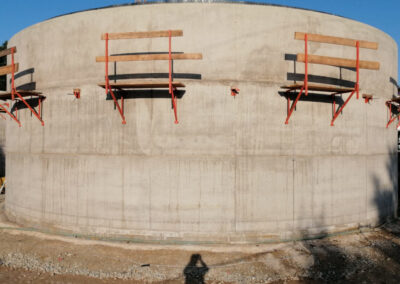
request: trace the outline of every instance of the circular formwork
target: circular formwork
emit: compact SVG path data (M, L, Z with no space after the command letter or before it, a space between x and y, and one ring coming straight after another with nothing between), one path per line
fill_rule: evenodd
M180 3L125 6L100 9L57 17L24 29L10 40L10 46L17 46L16 60L20 63L21 76L17 78L17 85L32 84L47 97L43 105L44 128L26 109L18 111L23 125L20 129L13 121L8 121L6 130L7 186L6 212L10 219L22 224L48 230L100 236L123 236L138 240L201 242L260 242L272 239L289 239L377 224L380 220L394 215L397 204L397 138L394 129L385 129L387 112L384 103L396 92L391 78L397 78L397 45L388 35L372 27L349 19L312 11L277 6L222 3ZM99 37L105 32L164 30L182 29L185 36L172 39L173 51L202 52L203 61L174 61L174 76L186 84L178 101L179 124L175 126L170 101L163 90L130 92L124 104L127 125L122 125L118 112L97 83L104 79L104 63L95 63L95 57L104 54L104 42ZM303 51L305 42L293 39L295 31L374 41L379 43L379 50L361 49L361 59L380 61L380 71L362 70L360 76L361 93L373 94L374 98L368 105L353 97L331 128L332 103L323 98L300 101L288 125L284 124L287 112L287 103L280 86L291 81L293 77L304 73L304 63L294 63L293 55ZM126 78L142 78L151 74L163 77L168 71L168 61L151 62L119 62L116 67L110 64L110 72ZM165 52L169 48L166 38L110 41L110 53L115 54L131 52ZM350 69L311 64L308 70L315 80L355 82L355 73ZM313 54L355 58L355 48L312 42L308 51ZM81 88L81 98L76 100L72 93L73 88ZM240 89L239 94L232 98L230 90L233 86Z

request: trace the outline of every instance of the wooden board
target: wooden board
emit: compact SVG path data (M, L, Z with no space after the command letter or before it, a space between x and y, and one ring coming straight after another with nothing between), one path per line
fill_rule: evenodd
M109 62L130 61L138 61L159 60L169 60L169 55L167 54L142 54L138 55L130 55L112 56L108 56ZM179 54L172 54L171 57L174 60L201 60L202 58L202 54L200 53L183 53ZM96 62L104 62L106 61L106 57L104 56L97 56L96 58Z
M309 53L308 58L308 63L327 65L344 67L355 68L356 68L356 60L348 59L333 57L314 55L310 55ZM360 69L364 69L379 70L380 66L379 62L372 61L368 61L360 60L359 63L359 67ZM305 62L305 54L297 54L297 61L301 62Z
M108 33L108 39L110 40L125 39L146 38L168 37L169 37L169 31L167 30L165 31L160 31L140 32L133 32L113 33ZM176 37L183 36L183 31L181 30L171 30L171 37ZM104 40L106 39L106 35L105 33L101 35L101 39Z
M351 46L356 47L356 44L357 40L346 38L337 37L321 35L317 34L307 34L307 37L308 41L309 41L334 44L340 45ZM359 44L360 48L365 48L378 50L378 43L376 42L372 42L359 40ZM305 38L305 33L299 32L295 32L295 39L300 40L304 40Z
M127 82L115 83L113 82L109 85L113 88L120 88L127 89L132 88L130 89L139 88L169 88L169 82L167 81L139 81L135 82ZM184 83L178 82L172 82L173 87L185 87ZM103 82L104 83L99 83L98 86L105 88L105 83Z
M22 97L33 96L42 98L42 99L46 97L40 94L42 94L42 93L37 91L23 90L17 90L17 91ZM7 100L12 99L11 92L8 92L4 93L0 93L0 100ZM17 99L18 99L18 95L13 96Z
M0 51L0 57L2 57L8 55L12 53L12 48L14 49L14 53L18 52L17 51L16 47L15 46L10 48L9 48L5 50Z
M328 85L324 85L308 84L308 90L315 91L319 91L337 93L344 93L351 92L355 90L354 88L345 88L334 86ZM284 89L295 90L300 89L305 85L303 84L294 84L292 85L288 85L280 87Z
M6 66L0 67L0 76L3 75L9 74L12 73L12 65L8 65ZM17 63L15 63L14 66L15 66L14 71L14 73L18 72L19 68L19 64Z

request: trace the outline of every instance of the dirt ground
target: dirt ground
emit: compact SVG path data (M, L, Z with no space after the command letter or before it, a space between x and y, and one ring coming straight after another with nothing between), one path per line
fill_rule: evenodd
M19 227L7 221L4 215L4 194L0 199L0 283L297 283L400 283L400 221L396 221L377 229L316 240L260 245L198 246L181 246L122 243L86 240L46 234Z

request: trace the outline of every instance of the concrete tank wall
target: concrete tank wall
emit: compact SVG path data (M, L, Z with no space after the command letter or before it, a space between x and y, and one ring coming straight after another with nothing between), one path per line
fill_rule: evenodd
M348 19L312 11L264 5L187 3L183 4L159 4L117 7L83 12L55 18L29 27L15 35L9 43L18 47L16 58L24 75L16 79L18 84L33 84L47 96L43 110L44 127L26 110L20 110L22 129L11 121L7 121L6 146L8 190L5 209L9 218L23 224L48 230L107 236L123 235L138 239L190 241L233 242L242 241L249 242L300 237L376 224L384 218L393 216L397 205L397 134L393 127L385 129L387 111L384 104L396 91L389 78L397 78L397 45L388 35L370 26ZM97 83L104 79L104 63L95 63L95 56L104 55L104 41L99 40L102 32L182 29L185 36L173 39L173 51L203 52L203 61L175 61L174 73L201 74L201 79L180 80L186 83L184 96L178 101L179 125L174 124L170 100L166 98L138 98L125 100L126 125L122 125L120 116ZM332 114L331 103L300 101L288 125L284 124L286 116L286 100L279 93L294 65L287 55L303 52L303 41L294 40L294 31L324 34L379 42L378 51L361 49L361 59L380 61L380 71L361 70L361 93L374 94L371 104L353 98L336 121L334 128L329 126ZM166 38L110 41L110 53L168 51ZM168 73L168 61L117 63L117 74ZM350 58L355 58L355 48L313 43L309 47L309 53ZM341 73L337 67L310 65L310 74L338 78ZM354 71L341 69L342 79L355 81ZM230 86L237 86L241 93L234 98L230 94ZM81 88L81 100L72 96L72 88ZM296 63L296 72L304 73L304 64Z

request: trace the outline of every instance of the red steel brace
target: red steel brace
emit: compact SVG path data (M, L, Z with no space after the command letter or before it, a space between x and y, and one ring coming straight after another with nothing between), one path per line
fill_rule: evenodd
M308 36L306 32L305 37L305 70L305 77L304 81L305 93L306 97L308 94Z
M331 122L331 126L334 126L334 122L343 109L347 104L355 92L356 94L356 98L359 99L359 41L356 41L356 82L354 90L351 93L345 102L334 114L334 116Z
M14 100L14 96L15 84L14 79L15 81L14 73L15 73L14 56L14 49L12 46L11 50L12 66L12 75L11 92L11 97L13 102Z
M359 41L357 41L356 44L356 82L355 89L357 93L357 101L359 98Z
M331 122L331 126L334 126L334 122L338 116L343 110L344 108L347 104L353 95L356 91L357 90L353 90L342 106L334 113L334 116Z
M105 40L105 59L106 57L105 64L106 64L105 69L105 88L106 96L109 92L115 104L116 105L122 119L122 124L126 124L126 122L123 109L123 96L121 96L121 102L122 108L119 104L115 96L109 83L108 68L109 59L108 56L108 43L109 37L107 32L105 35L106 39Z
M41 118L40 114L41 102L42 98L39 98L39 113L36 112L23 98L16 90L14 93L14 94L18 96L18 97L31 111L37 118L41 123L43 127L44 126L44 122Z
M172 85L172 60L171 41L171 30L168 31L169 35L169 91L171 95L172 102L174 110L175 122L175 124L178 124L177 109L177 99L175 95L174 94L174 88Z
M388 101L385 103L386 105L389 109L388 116L387 114L388 118L388 121L386 127L387 129L389 126L394 120L399 118L400 114L400 112L398 115L392 116L392 105L391 101ZM399 122L398 126L400 126L400 119Z
M0 109L1 109L6 113L15 121L18 123L19 127L21 127L21 124L17 117L12 114L12 113L8 111L6 107L4 105L0 104Z
M41 118L40 113L41 102L42 98L39 97L39 114L30 106L22 96L22 95L17 92L15 86L15 76L14 53L14 49L13 47L11 51L12 65L12 74L11 93L11 97L13 102L15 99L15 94L18 98L18 99L22 101L30 110L37 118L41 123L43 127L44 126L44 122ZM15 118L19 124L20 126L20 123L16 117L12 116L13 120Z
M306 33L304 37L305 43L305 67L304 84L301 89L292 105L290 109L289 110L290 104L290 99L288 95L287 97L287 117L285 123L286 124L290 123L289 122L290 117L292 114L300 97L304 90L306 97L308 94L308 34Z
M290 103L290 99L288 95L287 99L287 110L288 114L286 119L285 124L288 124L290 118L304 89L306 97L308 94L308 37L307 32L304 37L305 43L305 73L304 84L301 89L292 105L289 110ZM356 41L356 82L355 87L347 99L341 107L335 112L336 106L335 97L336 93L332 94L333 100L333 107L334 113L333 118L331 121L331 126L334 126L334 122L338 116L343 110L355 92L357 95L357 100L359 97L359 41Z
M292 105L290 109L289 108L290 104L290 100L289 96L287 96L288 102L288 106L287 104L288 110L288 114L286 119L285 124L287 124L289 123L289 119L294 110L299 99L301 95L302 94L305 87L303 86L302 86L300 91Z

